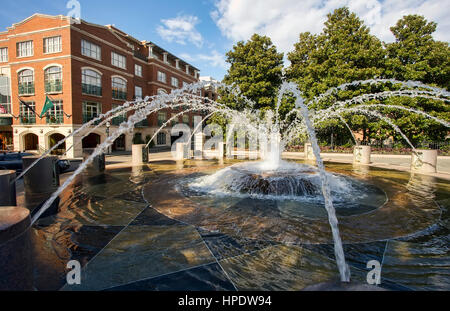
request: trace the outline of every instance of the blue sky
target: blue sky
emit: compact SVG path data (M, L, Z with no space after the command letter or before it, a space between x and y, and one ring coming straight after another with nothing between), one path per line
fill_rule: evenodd
M262 0L168 0L164 1L142 0L78 0L81 5L81 18L87 21L103 25L112 24L138 39L152 41L199 68L202 76L212 76L221 81L227 69L224 55L238 40L247 40L254 32L270 36L279 51L286 53L290 51L300 32L309 31L313 33L320 33L328 12L345 5L358 14L370 28L372 32L385 42L394 40L388 28L405 14L422 14L430 21L438 22L438 28L435 34L436 40L450 41L450 1L434 0ZM0 13L0 32L13 23L20 21L37 12L53 15L67 15L70 10L66 8L67 0L2 0L2 9Z

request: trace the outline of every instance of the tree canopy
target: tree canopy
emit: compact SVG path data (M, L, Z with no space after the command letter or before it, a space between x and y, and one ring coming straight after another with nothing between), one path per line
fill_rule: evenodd
M268 37L255 34L247 42L239 41L227 55L227 62L231 65L224 79L225 84L237 83L244 95L256 103L254 108L263 110L275 108L277 93L283 79L295 82L308 100L336 86L357 80L363 80L375 78L394 78L398 80L414 80L449 89L450 72L450 56L448 43L434 40L432 35L436 29L436 23L427 21L422 15L406 15L390 28L395 38L395 42L386 44L370 33L370 30L359 17L344 6L327 15L322 33L316 34L305 32L299 34L299 40L287 57L290 63L283 74L283 54L279 53ZM424 140L443 140L448 132L447 128L421 116L402 111L394 110L386 106L380 112L393 120L414 144ZM401 141L401 137L385 122L370 116L354 114L343 116L352 130L362 132L364 140L375 139L381 140L393 136L394 140ZM384 100L374 100L370 103L394 104L418 109L445 120L450 120L450 107L445 102L420 98L391 98ZM337 93L334 98L317 103L313 108L322 109L330 106L334 100L343 100L365 93L371 93L397 89L394 85L388 83L383 85L368 85L353 87ZM347 141L352 137L339 119L324 121L318 128L318 136L324 141L329 139L331 133L338 134L341 139L340 144ZM231 108L239 109L246 104L225 92L220 100ZM285 97L279 110L284 114L293 108L293 101Z

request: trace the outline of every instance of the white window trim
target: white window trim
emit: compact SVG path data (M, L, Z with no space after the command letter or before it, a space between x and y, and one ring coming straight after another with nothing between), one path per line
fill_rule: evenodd
M2 61L0 58L0 63L7 63L9 60L9 48L7 47L0 47L0 50L6 49L7 53L6 51L6 61Z
M46 65L43 69L44 71L49 68L52 67L58 67L62 69L63 69L63 65L55 63L51 63L53 64Z
M62 53L63 48L62 45L62 36L60 35L55 35L57 36L52 36L44 37L42 43L43 41L43 49L45 49L45 40L49 38L53 38L58 37L60 38L60 51L54 52L43 52L44 55L55 54Z
M127 58L126 56L116 52L112 51L111 52L111 65L117 68L124 69L122 70L127 70ZM113 64L113 54L115 54L119 56L124 58L124 67L116 66L118 65Z
M142 65L136 64L135 63L135 75L139 77L143 77L143 69ZM136 73L137 72L136 68L137 68L138 65L140 68L140 75Z
M26 40L24 41L16 42L16 58L19 59L30 57L33 57L34 55L34 44L33 40ZM18 56L17 49L18 44L22 43L26 43L27 42L31 42L31 55L22 56Z
M92 67L83 67L81 68L81 72L82 74L83 70L91 70L96 72L102 76L103 76L103 73L97 69Z
M118 75L112 75L111 78L111 82L113 78L119 78L123 80L127 83L128 83L128 80L122 76Z
M102 61L102 49L101 45L95 43L85 39L81 38L80 45L80 51L82 56L99 61ZM83 54L83 41L84 41L92 45L95 45L99 47L99 58L91 57L93 56Z

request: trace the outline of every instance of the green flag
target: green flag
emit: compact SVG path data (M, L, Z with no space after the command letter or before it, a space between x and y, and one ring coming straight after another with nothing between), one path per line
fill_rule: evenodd
M42 111L40 115L41 119L45 113L49 110L54 107L54 105L52 101L47 97L49 96L46 96L46 98L44 106Z

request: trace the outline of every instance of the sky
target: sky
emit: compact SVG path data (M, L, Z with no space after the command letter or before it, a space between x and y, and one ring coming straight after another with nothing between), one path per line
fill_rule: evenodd
M163 1L143 0L79 0L81 11L81 18L89 22L103 25L112 24L136 38L153 42L200 69L202 76L210 76L221 81L229 66L224 55L240 40L248 40L253 33L269 36L279 51L286 55L298 40L299 32L321 33L327 14L340 7L347 6L360 17L376 36L386 42L392 42L394 39L389 29L403 16L409 14L421 14L429 21L437 22L438 26L434 36L436 40L450 42L450 0L230 0L167 0ZM75 0L0 0L2 3L0 13L0 31L4 31L7 27L28 17L35 13L41 13L53 15L69 15Z

